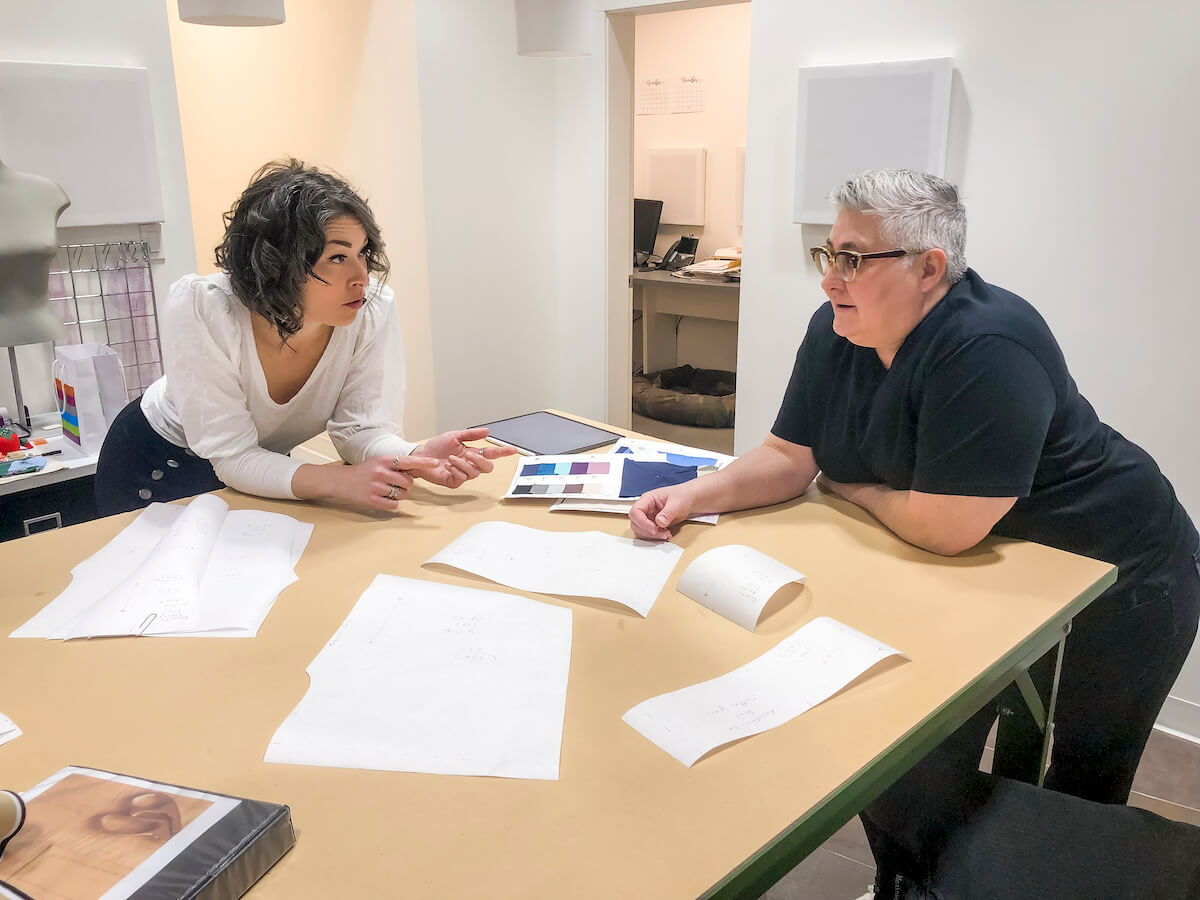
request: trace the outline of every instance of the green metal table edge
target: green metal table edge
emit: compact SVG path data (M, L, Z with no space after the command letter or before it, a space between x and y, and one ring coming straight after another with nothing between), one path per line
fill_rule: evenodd
M702 895L702 900L729 900L759 897L957 728L1058 643L1074 617L1116 581L1117 571L1114 567L1046 623L904 735L896 743L756 852Z

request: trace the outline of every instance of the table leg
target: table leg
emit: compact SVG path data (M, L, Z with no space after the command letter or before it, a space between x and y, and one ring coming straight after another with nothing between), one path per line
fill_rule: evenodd
M1043 786L1053 738L1054 720L1064 652L1066 640L1071 630L1071 623L1067 622L1055 653L1055 664L1046 716L1041 753L1039 758L1037 783L1038 787Z
M1053 738L1054 720L1065 642L1071 628L1067 622L1055 649L1017 676L1013 687L1002 693L999 708L1000 714L992 770L994 774L1038 785L1043 784Z

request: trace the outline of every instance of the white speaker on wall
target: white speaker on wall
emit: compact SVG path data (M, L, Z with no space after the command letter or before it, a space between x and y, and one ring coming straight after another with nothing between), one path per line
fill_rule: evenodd
M0 60L0 160L15 170L41 175L60 184L72 201L57 223L61 227L148 223L165 221L155 136L148 69L139 67L100 66Z
M700 226L705 225L705 178L706 148L684 148L680 149L651 149L647 151L646 184L645 197L664 201L660 224Z
M835 66L801 67L799 75L793 222L831 225L835 217L824 197L841 182L864 169L909 168L944 176L954 60L947 58Z

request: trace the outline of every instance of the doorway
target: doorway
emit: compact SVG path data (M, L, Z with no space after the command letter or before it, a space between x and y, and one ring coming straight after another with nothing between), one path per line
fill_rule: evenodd
M675 442L732 453L732 427L700 428L638 416L631 407L635 376L687 365L706 370L736 372L738 284L726 278L718 291L709 280L672 278L659 271L652 276L632 270L632 202L635 197L666 201L652 259L656 262L676 239L695 236L697 261L741 251L741 218L748 86L750 2L654 4L652 12L609 14L608 69L608 206L608 420ZM646 380L638 380L639 397L645 396Z

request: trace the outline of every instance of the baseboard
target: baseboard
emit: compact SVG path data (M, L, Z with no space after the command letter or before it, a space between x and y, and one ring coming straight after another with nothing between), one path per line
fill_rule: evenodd
M1127 805L1148 810L1166 818L1200 827L1200 811L1186 806L1133 791Z
M1174 736L1200 744L1200 704L1169 695L1158 717L1155 727Z

